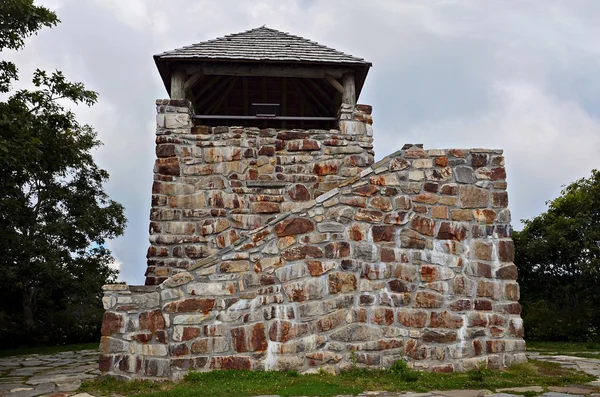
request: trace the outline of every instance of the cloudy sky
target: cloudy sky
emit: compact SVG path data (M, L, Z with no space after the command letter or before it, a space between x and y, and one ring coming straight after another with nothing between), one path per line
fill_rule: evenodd
M600 165L600 2L596 0L372 0L368 2L326 0L218 0L36 0L57 12L62 23L53 29L45 29L28 41L25 50L1 55L17 62L24 82L35 68L62 70L69 79L84 82L88 88L98 91L101 97L96 107L75 109L81 120L94 126L105 145L95 153L98 164L110 172L109 195L125 205L129 224L124 236L109 243L121 272L120 278L132 284L144 283L154 148L155 99L168 97L151 58L155 53L264 25L299 35L371 61L373 65L358 102L374 105L376 159L401 148L404 143L423 143L426 148L483 147L505 149L513 227L520 229L519 219L533 217L545 210L545 202L557 196L562 185L587 175Z

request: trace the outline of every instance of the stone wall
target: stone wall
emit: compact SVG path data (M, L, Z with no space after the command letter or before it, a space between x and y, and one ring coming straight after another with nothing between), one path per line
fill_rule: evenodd
M402 358L415 368L443 372L462 371L483 364L495 369L525 360L522 322L511 229L502 152L498 150L427 150L409 145L346 180L302 206L295 206L250 231L242 238L165 280L161 285L144 288L113 284L105 288L101 368L102 372L129 377L155 377L178 378L191 369L200 371L226 368L276 370L296 369L302 372L326 371L335 372L353 366L385 367Z
M311 205L318 196L335 187L340 181L356 175L373 163L371 106L359 105L354 108L345 106L340 110L340 130L284 130L232 127L193 126L193 114L188 100L158 100L157 105L157 117L156 160L152 193L152 202L146 285L159 284L180 269L185 269L206 257L236 242L249 231L263 226L280 213L286 213L295 208Z

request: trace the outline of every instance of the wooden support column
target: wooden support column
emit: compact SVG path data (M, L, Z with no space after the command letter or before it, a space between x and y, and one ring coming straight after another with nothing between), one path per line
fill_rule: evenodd
M342 102L346 104L352 105L356 105L355 84L354 73L344 73L342 77L342 81L344 89L342 96Z
M181 69L176 69L173 73L171 77L171 94L170 92L171 99L185 99L185 88L184 90L186 79L186 75L185 71Z

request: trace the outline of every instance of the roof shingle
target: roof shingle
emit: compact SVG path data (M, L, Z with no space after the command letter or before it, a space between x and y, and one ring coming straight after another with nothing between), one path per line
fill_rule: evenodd
M285 62L297 62L341 64L349 64L371 66L371 63L359 58L325 46L301 37L262 26L257 28L176 49L155 55L155 59L166 60L204 59L215 60L264 61Z

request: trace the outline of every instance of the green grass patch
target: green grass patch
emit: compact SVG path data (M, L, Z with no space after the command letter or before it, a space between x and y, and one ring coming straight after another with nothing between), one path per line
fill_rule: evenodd
M301 396L317 396L328 397L341 394L354 395L368 390L425 392L433 390L476 389L491 389L530 386L560 386L585 383L594 380L594 377L575 370L564 368L557 364L532 360L527 363L515 365L505 370L495 370L479 369L463 373L442 374L414 371L399 363L388 370L368 370L359 368L344 372L337 376L323 373L306 375L300 375L296 372L253 371L233 371L189 372L181 382L120 381L114 378L106 378L85 382L79 391L104 396L118 394L126 396L173 397L212 397L224 395L235 397L262 395Z
M39 354L43 354L48 355L68 351L91 350L99 350L99 342L94 342L92 343L67 345L55 346L33 347L29 347L10 349L0 350L0 357L18 356L22 355Z
M579 343L575 342L551 342L531 341L527 341L527 351L538 351L542 353L554 353L559 354L576 352L593 354L595 352L600 354L600 343L594 342Z

